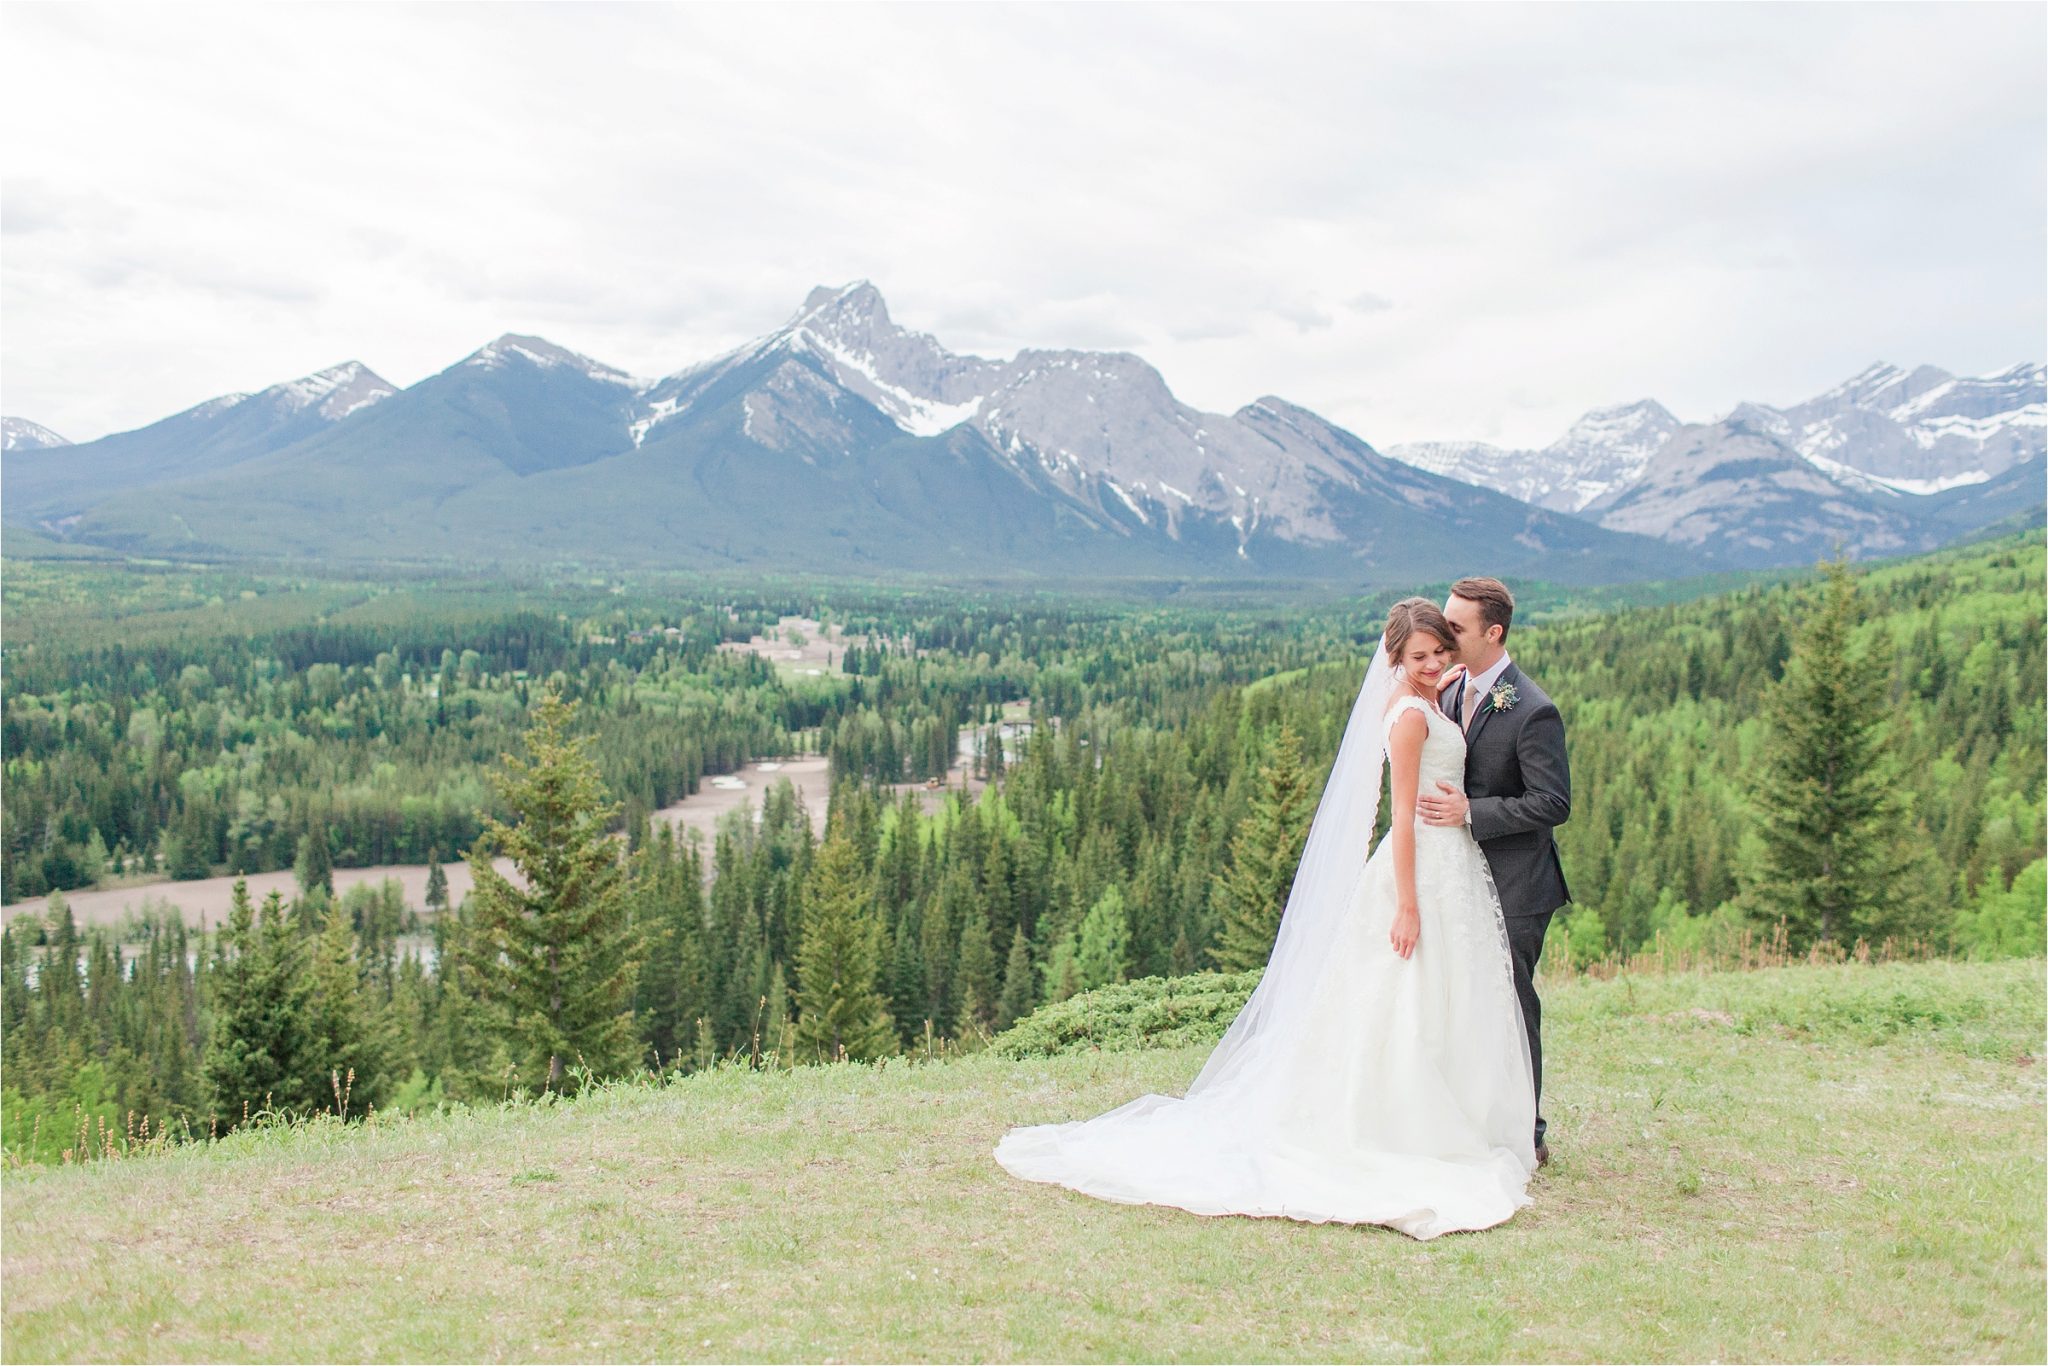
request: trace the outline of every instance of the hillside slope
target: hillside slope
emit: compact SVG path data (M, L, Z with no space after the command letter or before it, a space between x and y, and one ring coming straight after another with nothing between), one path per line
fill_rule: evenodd
M1207 1048L755 1073L728 1069L558 1105L465 1112L365 1128L259 1132L153 1159L7 1174L4 1214L6 1352L11 1359L1259 1359L2042 1359L2042 963L2033 962L1814 968L1553 984L1546 1013L1558 1158L1537 1178L1535 1204L1502 1229L1419 1244L1387 1232L1110 1205L1008 1178L989 1155L1007 1125L1089 1116L1142 1092L1184 1087Z

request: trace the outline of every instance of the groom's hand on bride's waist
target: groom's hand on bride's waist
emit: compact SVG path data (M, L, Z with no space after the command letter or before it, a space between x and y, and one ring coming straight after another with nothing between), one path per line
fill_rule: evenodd
M1469 801L1465 794L1450 783L1439 780L1436 784L1439 791L1418 793L1416 801L1418 813L1426 825L1446 827L1464 826L1468 821Z

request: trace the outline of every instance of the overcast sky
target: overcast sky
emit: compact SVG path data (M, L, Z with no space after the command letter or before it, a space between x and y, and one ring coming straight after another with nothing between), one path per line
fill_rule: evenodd
M2040 4L1234 6L97 5L0 6L8 74L0 93L0 406L81 440L140 425L224 391L255 389L351 358L410 385L505 331L533 332L641 375L665 374L780 326L813 285L873 280L900 321L959 351L1005 356L1024 346L1131 349L1156 365L1183 401L1221 412L1271 392L1319 410L1375 444L1452 436L1540 446L1587 408L1654 395L1687 420L1810 396L1879 359L1985 374L2048 350L2048 91Z

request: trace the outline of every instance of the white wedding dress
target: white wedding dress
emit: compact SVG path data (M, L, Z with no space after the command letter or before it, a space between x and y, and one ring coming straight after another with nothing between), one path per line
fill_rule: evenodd
M1402 711L1418 708L1428 720L1419 779L1425 793L1439 780L1463 787L1465 738L1458 725L1412 694L1394 701L1383 650L1362 692L1317 813L1265 977L1184 1098L1148 1094L1091 1120L1012 1129L994 1154L1011 1174L1114 1201L1172 1206L1203 1215L1237 1214L1386 1225L1420 1239L1499 1224L1529 1202L1535 1108L1528 1049L1499 905L1486 861L1466 827L1415 826L1420 935L1412 957L1404 961L1390 946L1397 897L1390 839L1360 860L1372 828L1387 729Z

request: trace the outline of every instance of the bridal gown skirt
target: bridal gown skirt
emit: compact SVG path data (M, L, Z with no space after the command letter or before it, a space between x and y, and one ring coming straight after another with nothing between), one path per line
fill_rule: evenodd
M1113 1201L1171 1206L1204 1215L1236 1214L1386 1225L1418 1238L1497 1225L1529 1202L1535 1106L1527 1046L1501 921L1484 857L1465 830L1417 825L1417 867L1420 937L1411 959L1396 956L1388 940L1395 909L1391 842L1383 842L1363 868L1324 968L1257 1066L1183 1099L1149 1094L1091 1120L1012 1129L994 1154L1009 1173Z

